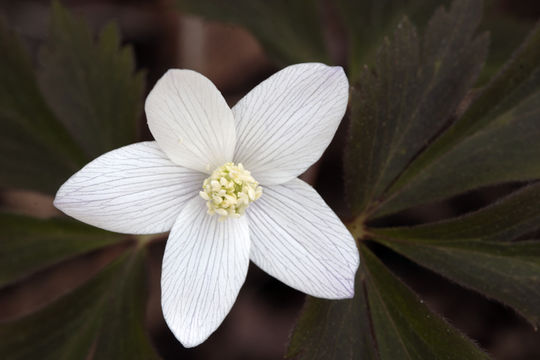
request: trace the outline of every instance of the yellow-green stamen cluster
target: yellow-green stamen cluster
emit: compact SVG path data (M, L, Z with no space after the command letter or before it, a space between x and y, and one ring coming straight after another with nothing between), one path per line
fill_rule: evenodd
M212 215L217 214L223 219L227 217L241 217L250 203L258 199L262 194L262 189L258 182L252 177L249 171L245 170L241 162L237 165L229 161L212 172L210 177L204 180L200 195L203 199L207 200L208 214Z

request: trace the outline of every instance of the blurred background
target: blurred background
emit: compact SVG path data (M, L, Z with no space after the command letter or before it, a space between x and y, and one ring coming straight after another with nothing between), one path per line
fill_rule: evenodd
M269 55L255 37L244 27L201 18L171 0L65 0L61 3L97 31L110 21L118 22L124 42L134 48L137 69L145 70L146 94L159 77L169 68L186 68L196 70L211 79L222 92L231 106L252 88L284 65L283 60ZM246 282L235 305L223 324L209 340L194 349L184 349L176 340L163 321L159 301L159 280L164 241L156 241L149 246L149 298L146 317L147 326L154 345L164 359L270 360L283 358L291 330L303 304L304 296L270 277L252 265ZM382 248L376 250L379 256L426 301L429 306L473 339L497 359L540 359L540 335L510 309L454 284L390 251ZM74 287L88 279L119 253L124 245L118 245L63 262L61 267L52 267L29 277L27 281L0 289L0 321L29 313L55 298L58 293ZM487 65L478 83L486 81L517 46L540 15L540 2L536 0L495 0L486 2L485 19L480 28L491 31L493 39ZM302 177L315 186L330 206L346 220L347 214L343 195L341 160L347 122L345 118L333 142L321 160ZM0 15L25 41L31 54L36 55L40 44L47 38L50 1L0 0ZM513 190L510 184L463 195L444 202L413 209L385 221L395 224L413 224L442 219L476 209ZM349 68L347 61L348 56L347 33L332 1L321 1L319 11L323 20L321 27L330 62ZM45 218L61 215L52 207L52 197L29 191L0 189L0 206L13 212ZM143 113L138 125L140 139L151 139ZM364 13L361 21L377 22ZM378 37L381 33L367 33L366 37Z

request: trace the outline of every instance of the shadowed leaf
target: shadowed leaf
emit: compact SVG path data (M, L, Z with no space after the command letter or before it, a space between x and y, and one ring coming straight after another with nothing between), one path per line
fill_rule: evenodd
M392 198L377 212L377 216L396 212L414 205L442 199L484 186L516 181L526 181L540 178L540 132L540 90L529 96L514 108L500 115L489 125L464 140L442 156L434 163L409 182L396 196Z
M303 359L337 360L342 359L379 359L383 360L410 359L418 360L445 359L467 360L490 359L475 344L427 308L408 287L395 277L365 246L361 245L362 267L358 272L354 298L349 300L331 301L309 298L292 336L288 351L288 358Z
M405 239L427 239L450 240L478 239L487 240L511 240L540 227L540 182L524 187L505 197L492 205L472 213L459 217L439 222L410 227L376 228L371 228L370 232L383 236Z
M355 295L353 299L333 301L308 297L300 318L295 328L291 338L286 358L312 360L372 359L377 359L376 349L370 330L370 322L367 305L364 295L364 286L365 276L362 269L359 269L356 276Z
M1 230L0 237L0 287L4 286L43 268L57 263L68 258L116 243L123 239L120 235L111 233L74 221L63 219L51 219L43 220L14 214L0 213L0 226Z
M486 0L485 2L483 19L479 29L489 31L491 40L488 57L485 65L479 80L484 86L495 75L511 56L516 49L516 45L520 44L534 26L535 21L534 17L527 17L522 14L517 14L509 7L506 0Z
M414 28L406 19L399 24L392 40L386 40L380 50L373 70L365 69L352 90L351 99L351 126L345 161L347 189L350 196L353 215L358 215L368 204L378 198L415 156L443 127L455 112L458 106L476 79L484 60L487 46L487 36L473 36L482 12L482 1L456 0L448 13L440 8L429 22L422 43L418 38Z
M536 329L540 319L540 241L532 241L512 243L499 242L495 243L471 240L455 240L447 241L423 239L410 239L404 240L396 239L377 238L378 241L416 262L441 274L458 283L499 301L513 308L531 322Z
M328 61L318 14L318 1L312 0L299 0L295 1L277 0L268 1L262 0L231 0L225 1L203 0L177 0L180 9L213 20L240 25L250 31L260 42L270 57L283 65L301 62L311 62L315 61L326 62Z
M37 359L49 360L114 359L137 359L146 360L159 358L150 344L143 326L145 303L145 258L143 250L132 250L108 266L86 284L66 295L34 314L0 324L0 352L4 358L12 360Z
M422 193L422 190L417 188L418 184L406 190L404 188L418 176L425 176L424 172L432 173L436 171L430 168L446 153L459 146L471 136L498 121L503 116L512 116L512 109L517 107L540 90L540 23L538 23L531 33L509 61L500 72L481 92L469 107L461 118L446 131L413 162L391 188L388 192L389 196L401 191ZM539 120L532 119L532 124L520 125L525 119L515 119L517 127L525 131L525 127L532 128L533 131L538 131ZM398 210L396 204L384 204L378 215L387 214ZM497 151L491 154L485 153L488 158L492 159L499 155ZM535 103L529 105L530 111L535 111ZM498 144L493 143L493 148L502 150ZM400 209L415 203L399 205ZM514 132L511 136L520 136L519 132ZM459 172L466 171L461 168Z
M40 58L42 67L40 80L45 95L57 115L72 135L83 148L89 158L94 158L108 151L136 141L136 125L142 108L143 80L142 72L135 74L134 56L130 47L120 47L120 40L117 28L112 24L104 28L96 41L87 25L73 17L55 1L53 5L49 40L42 50Z
M362 72L363 65L367 63L372 64L375 56L375 50L384 40L384 36L390 35L404 15L410 18L413 23L423 27L435 9L450 1L413 0L365 0L361 1L353 0L339 0L339 7L348 32L349 44L349 61L348 68L350 77L354 82Z
M366 281L370 312L373 322L373 326L381 360L409 359L420 360L444 359L467 360L489 359L488 355L483 352L471 341L427 308L408 287L395 277L375 256L370 250L362 245L361 250L363 265L366 270Z
M0 174L0 186L12 188L22 188L35 190L47 193L54 193L60 184L86 161L82 151L74 142L61 124L55 117L45 102L38 88L30 60L24 48L17 38L0 19L0 78L0 121L2 128L0 135L0 166L2 170Z

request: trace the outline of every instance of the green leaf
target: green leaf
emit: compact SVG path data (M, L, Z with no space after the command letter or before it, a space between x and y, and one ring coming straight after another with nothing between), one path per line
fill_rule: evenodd
M470 340L431 311L409 288L394 276L370 250L362 245L361 250L363 265L366 270L366 284L370 311L378 349L381 360L410 359L419 360L445 359L468 360L489 359L488 355L483 352Z
M44 94L58 116L72 135L83 148L88 157L95 158L105 152L136 141L137 122L142 108L143 82L143 73L135 73L134 57L130 47L120 47L120 38L117 28L112 24L105 27L96 42L87 24L72 17L56 0L53 4L49 40L42 50L40 58L42 67L40 79Z
M384 42L384 37L390 34L405 15L410 18L415 25L423 27L435 9L449 1L413 0L365 0L361 1L353 0L339 0L339 8L347 29L349 42L349 62L348 67L350 79L355 81L361 73L365 63L373 64L377 46Z
M0 121L2 128L0 135L0 166L2 170L0 174L0 186L5 187L30 189L53 194L64 180L85 163L86 159L82 151L70 137L68 133L48 107L39 90L29 57L19 40L6 26L0 18L0 78Z
M369 232L380 236L404 239L427 239L450 240L479 239L492 241L497 240L511 240L540 227L540 183L535 183L518 190L489 206L472 213L459 217L439 222L410 227L376 228L369 228Z
M287 357L297 359L323 360L336 359L378 359L382 360L411 359L417 360L446 359L466 360L490 359L474 343L435 314L405 285L391 273L369 249L361 244L362 265L357 274L354 299L333 301L309 298L292 336L288 351Z
M398 238L390 239L380 237L375 239L416 262L441 274L463 286L473 289L489 297L497 300L513 308L531 322L536 329L540 320L540 241L532 241L512 243L494 243L471 240L456 240L444 241L433 239L412 239L402 240Z
M474 37L474 33L482 11L481 1L456 0L448 13L440 8L429 22L424 39L420 42L413 26L406 19L399 24L392 40L386 40L380 50L374 70L365 69L352 90L351 99L351 126L345 161L347 191L350 197L353 216L361 213L369 203L378 198L415 156L442 128L453 114L475 80L484 61L487 45L487 36Z
M540 23L538 23L524 42L500 72L481 92L475 100L468 108L462 117L457 121L430 146L415 159L387 193L391 195L400 191L417 176L424 171L433 172L429 167L439 160L443 155L477 132L489 126L501 116L518 106L525 99L539 90L540 82ZM396 211L392 209L378 211L380 215L394 211Z
M506 0L485 0L483 21L480 25L481 30L489 31L491 40L489 52L484 68L480 76L479 82L484 85L494 76L507 61L515 50L516 44L520 44L535 25L535 21L534 17L527 17L514 14L512 10L507 5Z
M110 233L75 221L64 219L49 219L45 220L5 213L0 213L0 226L1 230L0 237L0 287L18 280L45 267L55 264L63 260L103 247L108 246L122 240L121 235Z
M364 291L365 275L361 267L356 274L355 297L351 299L332 301L308 297L300 318L295 328L291 338L287 354L287 358L311 360L373 359L377 358L375 345L370 328L370 320Z
M12 360L36 359L51 360L62 359L66 360L95 359L159 359L152 347L143 326L145 306L145 280L146 275L144 250L132 250L108 266L89 282L37 312L25 317L0 324L0 353L6 358Z
M319 20L319 5L317 0L299 0L295 1L279 0L268 1L264 0L230 0L226 1L204 0L177 0L180 9L213 20L240 25L252 33L260 42L270 57L282 65L294 63L318 61L327 63L328 59Z
M516 107L497 117L493 123L464 140L409 182L396 196L392 198L377 212L377 216L396 212L414 205L442 199L461 193L484 186L515 181L526 181L540 178L540 132L540 90L524 100Z

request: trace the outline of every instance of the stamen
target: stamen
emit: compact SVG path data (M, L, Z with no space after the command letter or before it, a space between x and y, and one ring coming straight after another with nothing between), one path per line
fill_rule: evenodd
M207 201L208 213L211 215L218 214L221 221L228 217L241 217L250 203L258 199L262 194L262 188L256 180L251 175L249 171L245 170L241 162L237 165L229 161L212 172L210 177L204 180L202 187L203 191L199 193L202 198Z

